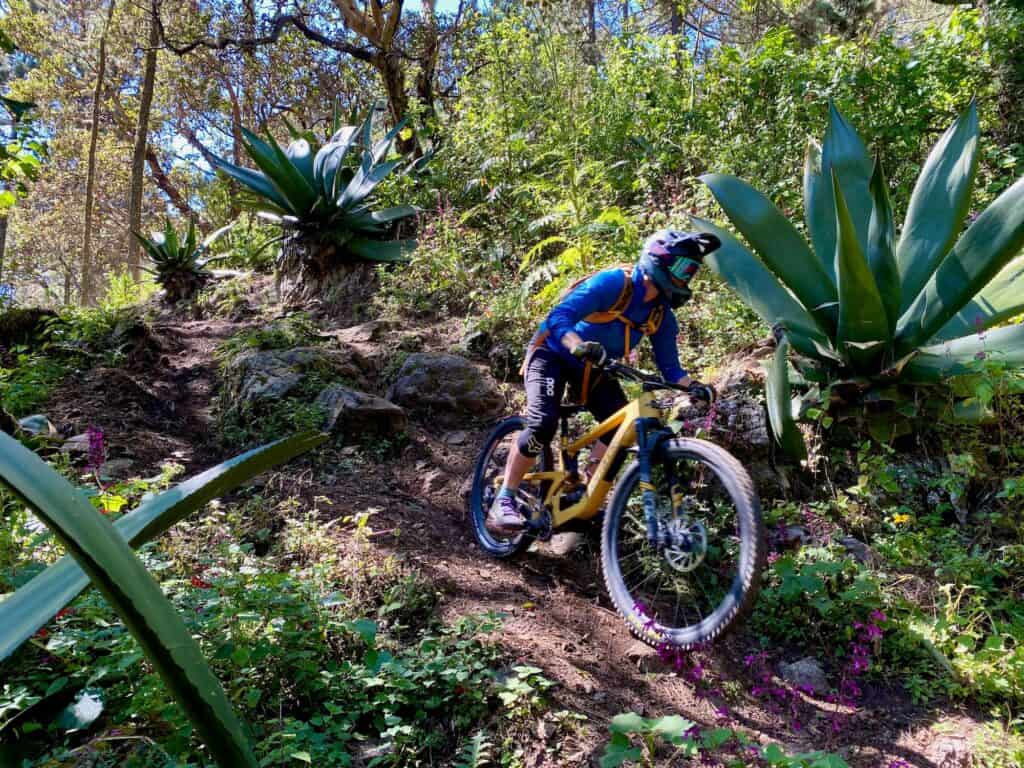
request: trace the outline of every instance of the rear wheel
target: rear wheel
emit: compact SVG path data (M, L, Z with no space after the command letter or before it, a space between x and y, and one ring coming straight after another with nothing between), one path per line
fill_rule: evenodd
M498 537L486 530L484 523L499 488L498 480L504 475L506 461L519 432L526 427L523 417L515 416L501 421L488 438L482 450L475 467L469 511L470 521L475 538L483 550L494 557L504 558L513 556L526 550L535 538L529 532L506 538ZM517 491L517 496L520 507L524 512L539 507L543 502L544 489L542 485L523 482ZM552 465L550 448L546 447L538 460L537 469L542 470Z
M713 641L736 624L754 606L765 556L764 532L759 503L753 483L743 466L724 449L705 441L683 438L666 442L652 458L652 480L655 487L657 516L668 540L662 547L651 546L647 532L638 462L632 463L620 477L605 517L602 532L602 566L607 589L615 607L637 637L654 647L688 649ZM668 483L675 484L675 503Z

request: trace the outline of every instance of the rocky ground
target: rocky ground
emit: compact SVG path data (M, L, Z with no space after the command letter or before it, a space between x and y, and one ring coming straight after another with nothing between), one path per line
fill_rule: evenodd
M528 765L596 765L612 715L629 710L649 714L680 714L704 725L720 723L719 703L696 694L692 681L661 664L652 652L634 642L606 600L598 569L596 535L552 541L512 563L486 558L475 546L466 525L465 494L477 451L495 418L516 408L521 396L516 384L499 384L489 370L508 355L477 335L466 337L461 324L443 323L413 329L382 321L324 330L322 343L294 349L244 352L221 371L214 353L219 344L243 330L261 326L267 315L244 314L234 319L183 320L166 315L152 326L155 354L141 356L124 368L92 368L69 378L53 398L46 414L68 438L82 434L89 425L102 425L117 473L150 474L168 458L183 463L190 475L238 450L217 439L215 409L230 404L268 402L304 389L327 409L332 427L347 443L405 435L376 461L360 463L356 472L343 459L351 447L340 447L336 467L313 471L307 460L297 460L281 474L288 493L308 499L327 497L329 516L345 516L373 509L374 546L402 555L437 582L446 597L441 608L445 618L494 610L508 615L499 641L513 657L538 666L556 683L554 708L586 714L588 723L560 745L546 743L554 729L542 718L527 752ZM841 752L855 766L949 766L968 765L971 734L978 723L966 714L943 714L914 707L897 687L872 686L853 726L836 735L829 732L828 705L816 701L821 714L795 733L781 714L740 693L730 702L729 724L798 751L825 749ZM726 394L712 425L716 439L752 459L760 487L782 493L794 481L773 468L761 408L742 392L757 371L756 351L727 368L717 383ZM740 632L705 654L706 675L747 686L741 658L756 648L756 639ZM306 385L326 370L335 382L314 392ZM694 411L687 418L704 422L707 416Z

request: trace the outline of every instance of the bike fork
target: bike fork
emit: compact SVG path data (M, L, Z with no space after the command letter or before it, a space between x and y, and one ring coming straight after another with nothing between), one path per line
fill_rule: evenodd
M652 449L656 444L660 425L658 420L643 418L637 420L635 424L640 472L640 482L648 541L652 546L657 548L660 543L660 523L657 516L656 500L656 490L653 482L651 460Z

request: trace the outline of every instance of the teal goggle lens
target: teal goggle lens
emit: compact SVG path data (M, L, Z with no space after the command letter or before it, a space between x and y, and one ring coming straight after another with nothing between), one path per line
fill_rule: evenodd
M679 257L669 269L670 274L674 282L683 285L687 285L699 269L701 265L699 261L685 257Z

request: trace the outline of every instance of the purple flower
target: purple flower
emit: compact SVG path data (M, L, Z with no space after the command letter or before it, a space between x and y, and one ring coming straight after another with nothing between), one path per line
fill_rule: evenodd
M88 442L88 469L93 470L99 470L105 461L105 456L104 433L101 428L90 425L87 430Z
M887 621L886 615L881 611L877 609L873 609L869 615L872 622L879 623L883 623Z
M986 359L986 353L983 351L979 351L974 355L975 360L982 361Z

